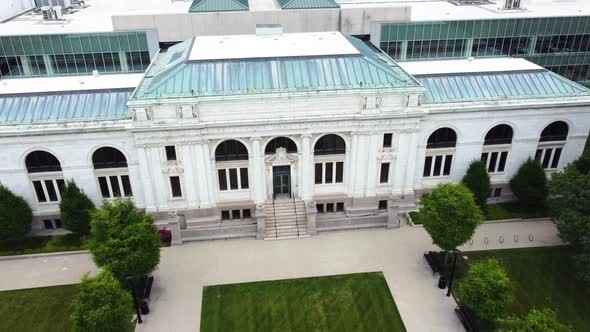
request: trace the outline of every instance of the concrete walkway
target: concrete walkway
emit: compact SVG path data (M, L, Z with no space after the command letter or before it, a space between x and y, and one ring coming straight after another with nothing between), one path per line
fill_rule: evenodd
M262 241L250 239L243 239L188 243L182 246L163 249L160 267L157 271L150 306L151 312L136 331L199 331L202 287L208 285L374 271L383 271L400 313L408 331L461 331L462 327L452 311L456 304L436 287L436 280L421 256L424 251L434 249L426 232L420 227L403 227L396 230L377 229L324 233L317 236L303 239L276 241ZM14 289L73 283L77 283L83 271L96 271L88 254L31 259L0 262L2 281L0 289ZM556 245L561 244L554 226L550 221L494 223L480 226L471 245L467 244L463 249L471 250ZM514 235L518 235L520 241L514 242ZM499 236L504 237L504 242L500 244ZM532 234L533 241L529 241L528 234Z

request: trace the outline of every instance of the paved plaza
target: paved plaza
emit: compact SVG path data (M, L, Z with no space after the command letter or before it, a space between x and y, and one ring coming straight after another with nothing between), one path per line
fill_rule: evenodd
M462 331L462 327L453 314L455 302L436 287L436 280L421 256L423 252L434 248L428 235L422 227L403 227L395 230L375 229L324 233L310 238L275 241L243 239L196 242L164 249L160 266L157 272L150 305L151 313L145 317L145 323L138 326L137 331L199 331L202 288L207 285L375 271L383 271L396 303L408 331ZM81 274L87 271L96 272L88 254L73 255L16 260L0 261L3 279L0 290L25 288L77 283ZM475 250L554 245L561 244L554 226L550 221L490 223L479 227L472 244L465 245L462 250Z

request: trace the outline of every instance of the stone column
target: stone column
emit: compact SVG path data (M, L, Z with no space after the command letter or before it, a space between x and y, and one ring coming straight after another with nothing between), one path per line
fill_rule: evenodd
M356 152L353 148L352 153L356 159L355 167L354 182L355 183L353 197L362 197L365 195L367 175L368 173L368 159L369 157L368 152L369 136L361 132L358 136L358 141L356 147Z
M164 175L162 169L160 154L160 146L152 146L147 149L148 158L150 162L151 178L154 185L155 190L156 206L158 210L168 208L169 188L167 181L169 180L164 181Z
M214 177L217 177L217 172L215 166L215 157L211 154L209 142L208 140L204 140L202 144L203 147L204 159L206 170L206 175L207 185L209 196L209 206L217 206L217 189L215 185Z
M261 146L260 137L251 137L252 149L252 166L250 170L251 177L253 181L254 203L257 204L265 202L265 167L263 159L263 153L261 150Z
M154 212L158 209L156 209L154 193L155 189L152 180L151 182L152 176L150 169L150 162L148 158L145 146L137 146L138 159L139 173L143 189L145 207L147 212Z
M410 152L411 150L416 151L410 146L411 142L411 133L399 133L398 136L397 145L395 151L394 167L392 192L395 194L398 194L402 193L406 184L406 174L409 164ZM413 164L412 167L416 167Z
M202 207L207 207L211 205L212 200L212 196L209 189L208 182L208 177L210 177L208 170L207 164L209 161L209 157L204 150L204 146L201 142L193 146L194 153L193 160L195 160L196 170L196 177L197 189L199 200L199 205Z
M180 146L181 148L181 159L184 171L184 184L183 188L187 200L188 206L193 208L198 206L198 194L197 192L198 186L196 178L197 170L196 172L194 161L194 149L193 145L184 144Z
M381 146L379 140L380 136L376 133L371 133L371 135L367 137L367 147L366 145L367 153L367 164L365 184L366 189L365 194L366 197L372 197L376 196L376 184L378 180L377 177L378 172L376 167L381 167L377 165L377 156L378 150Z
M417 158L424 155L424 149L418 149L418 131L414 131L409 134L411 135L406 157L404 158L407 160L405 170L405 183L403 191L403 195L413 195L416 182L416 177L422 174L423 160L422 162L418 162Z
M302 175L299 180L299 187L301 191L301 199L305 201L312 199L313 195L314 176L313 173L313 161L311 143L311 135L307 134L302 134L301 161L300 160L301 173Z
M357 156L356 154L358 150L358 136L356 133L352 133L352 140L350 148L347 145L347 155L349 156L347 159L348 165L345 165L345 167L348 171L347 182L347 193L349 197L354 195L355 189L356 164L357 160Z

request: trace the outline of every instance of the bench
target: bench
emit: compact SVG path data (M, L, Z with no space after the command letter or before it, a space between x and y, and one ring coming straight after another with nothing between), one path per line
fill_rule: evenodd
M431 251L427 251L429 252L424 253L424 257L426 261L430 267L434 275L440 272L434 258L434 253Z
M460 305L456 307L454 311L457 316L461 322L463 326L467 332L477 332L480 330L479 329L476 322L474 314L468 309L461 305Z

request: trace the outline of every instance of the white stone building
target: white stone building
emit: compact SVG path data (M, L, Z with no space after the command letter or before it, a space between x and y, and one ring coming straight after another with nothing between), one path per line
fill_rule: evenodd
M96 203L119 196L132 197L138 207L156 215L159 223L174 230L174 241L245 236L264 238L303 236L321 231L366 227L399 227L398 214L414 207L416 197L440 183L460 180L471 160L485 159L492 178L494 199L508 199L512 196L506 183L526 158L538 158L550 174L580 156L590 129L590 90L523 59L513 58L405 63L402 68L386 55L357 39L335 32L291 34L196 37L158 54L144 75L132 74L9 79L0 82L0 182L26 198L35 211L35 228L59 227L59 192L65 180L73 179Z

